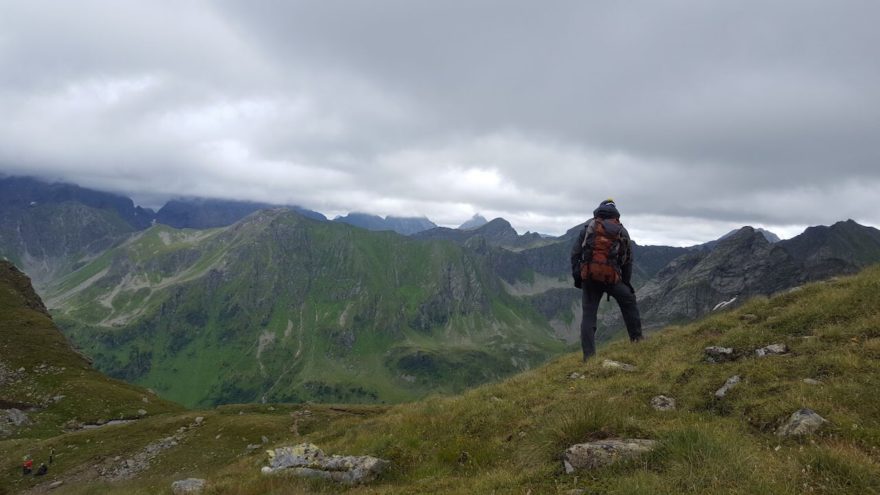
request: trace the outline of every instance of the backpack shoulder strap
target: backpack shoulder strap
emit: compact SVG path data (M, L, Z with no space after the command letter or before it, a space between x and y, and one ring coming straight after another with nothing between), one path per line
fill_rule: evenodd
M582 241L582 245L581 243L582 248L586 248L588 245L588 241L590 234L592 234L595 228L595 218L594 218L587 221L584 228L584 235Z

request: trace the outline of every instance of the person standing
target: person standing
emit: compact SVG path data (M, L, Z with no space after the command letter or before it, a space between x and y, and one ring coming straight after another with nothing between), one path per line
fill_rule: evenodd
M581 341L584 361L595 354L595 336L597 328L597 312L602 297L605 293L614 298L619 306L631 341L636 342L642 339L641 321L634 290L631 283L633 258L631 240L627 231L619 221L620 215L615 203L611 198L601 202L593 214L593 218L586 222L571 251L571 264L575 287L582 289L582 304L583 318L581 324Z

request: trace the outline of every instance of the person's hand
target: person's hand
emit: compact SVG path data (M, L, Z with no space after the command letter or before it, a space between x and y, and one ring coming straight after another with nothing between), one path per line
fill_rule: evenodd
M574 286L576 288L581 289L582 287L582 280L579 274L573 274Z

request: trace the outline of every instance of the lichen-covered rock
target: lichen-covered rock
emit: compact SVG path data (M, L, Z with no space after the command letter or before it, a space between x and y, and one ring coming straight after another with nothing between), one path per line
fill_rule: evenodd
M721 399L725 397L727 393L741 382L741 378L738 374L727 379L724 385L715 392L715 396L717 399Z
M659 411L668 411L676 409L676 404L675 399L664 395L659 395L651 398L651 404L653 408Z
M785 344L772 344L755 350L756 357L763 357L775 355L780 355L785 354L789 351Z
M9 423L14 426L19 427L29 425L30 421L26 413L16 408L12 408L1 412L0 419Z
M269 465L262 468L262 474L288 474L301 477L323 479L351 485L367 483L376 479L389 465L388 461L370 456L326 456L322 450L313 444L300 444L292 447L284 447L268 451L269 457Z
M612 360L606 359L602 363L602 367L608 369L617 369L629 372L635 371L637 368L633 365Z
M571 473L577 470L591 470L606 466L625 459L632 459L653 450L656 445L656 441L644 439L608 439L599 441L573 445L564 452L563 459L566 473Z
M186 479L173 482L171 486L172 492L175 495L197 494L202 493L206 485L205 479L191 478Z
M815 379L809 378L805 378L804 380L803 378L803 383L810 385L820 385L823 383L820 381Z
M712 363L718 363L730 361L733 361L736 357L734 349L726 347L715 346L705 347L704 351L706 356L706 361Z
M786 422L775 432L779 436L799 436L808 435L814 433L827 421L813 410L805 408L793 413Z

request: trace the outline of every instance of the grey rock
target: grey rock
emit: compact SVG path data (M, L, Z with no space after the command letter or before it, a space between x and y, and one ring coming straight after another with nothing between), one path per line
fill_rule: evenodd
M26 413L18 409L13 408L11 409L5 410L5 420L14 426L19 427L29 425L30 421Z
M195 494L202 493L206 486L206 480L195 478L187 478L189 479L180 480L173 482L171 486L172 492L175 495Z
M772 344L762 348L756 349L755 353L757 357L764 357L774 355L780 355L785 354L789 351L785 344Z
M264 436L261 437L262 444L268 444L269 442L269 441L268 437Z
M139 416L143 416L147 415L147 411L143 409L139 409L137 412L137 413Z
M656 441L644 439L610 439L573 445L566 450L563 455L565 473L572 473L578 470L590 470L603 467L625 459L632 459L653 450L656 445Z
M275 474L287 474L300 477L331 480L337 482L350 485L367 483L376 479L389 465L389 461L370 456L328 456L319 448L312 444L301 444L291 447L283 447L269 451L270 458L269 465L262 468L261 472L266 475Z
M64 484L64 481L62 480L58 480L60 481L55 481L50 484L49 485L49 490L58 488Z
M736 386L741 382L741 378L738 374L727 379L724 385L715 392L715 396L718 400L724 398L729 391Z
M246 448L247 450L252 451L259 449L262 447L262 444L248 444Z
M586 377L582 374L578 372L573 372L567 377L572 380L578 379L582 379Z
M817 413L807 408L803 408L793 413L786 422L775 432L779 436L802 436L811 434L817 431L827 421Z
M617 369L629 372L635 371L637 368L633 365L612 360L606 359L602 363L602 367L608 369Z
M197 425L201 425L204 421L205 418L201 416L199 416L195 418L194 423Z
M675 399L664 395L659 395L651 398L651 404L653 408L659 411L668 411L676 409L676 404Z
M805 378L804 380L803 378L803 383L811 385L820 385L823 383L820 381L815 379L809 378Z
M705 347L704 352L706 356L706 361L712 363L717 363L733 361L736 357L734 349L726 347L715 346Z

